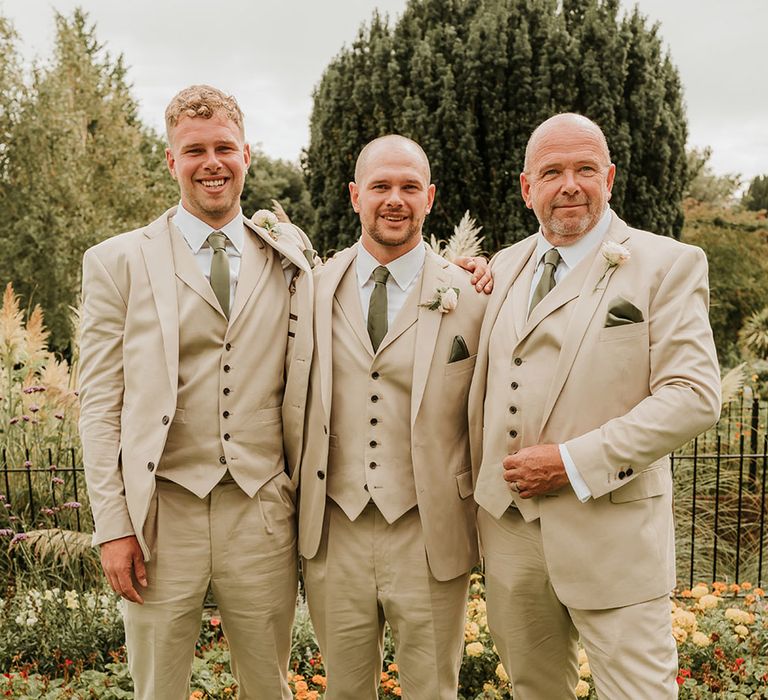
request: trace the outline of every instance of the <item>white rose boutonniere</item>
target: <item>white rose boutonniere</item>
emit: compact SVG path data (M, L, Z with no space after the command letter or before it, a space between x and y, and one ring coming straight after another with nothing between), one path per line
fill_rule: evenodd
M626 263L631 257L631 252L624 246L614 241L604 241L601 247L601 253L606 263L606 267L601 277L595 287L596 291L602 281L603 281L610 270L615 267L619 267Z
M262 209L255 212L252 217L253 223L260 227L265 228L271 237L276 240L277 236L276 227L279 221L276 215L271 211Z
M455 309L458 304L458 297L460 290L454 287L444 287L436 289L433 297L420 305L431 310L436 310L442 313L447 313Z

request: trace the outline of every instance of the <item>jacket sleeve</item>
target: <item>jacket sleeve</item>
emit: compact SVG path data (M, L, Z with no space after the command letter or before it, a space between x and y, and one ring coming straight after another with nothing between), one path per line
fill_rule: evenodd
M121 417L124 390L123 375L123 339L127 306L123 295L95 250L86 251L83 262L83 275L79 383L81 409L79 425L86 479L95 525L93 544L99 544L135 533L128 513L120 459Z

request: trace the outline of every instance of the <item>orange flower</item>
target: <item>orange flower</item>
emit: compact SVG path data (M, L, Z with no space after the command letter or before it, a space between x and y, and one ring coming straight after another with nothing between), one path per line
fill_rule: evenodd
M190 696L189 700L201 700L204 696L203 692L199 690L195 690L197 691L192 692Z
M308 685L306 682L302 680L303 681L297 681L295 684L295 691L297 691L297 693L300 693L308 691Z
M388 671L392 672L393 673L397 673L399 670L398 666L396 663L392 663L388 665Z
M723 582L715 581L712 585L713 590L718 593L724 592L727 588L727 584Z
M210 625L213 627L218 627L221 623L221 622L220 618L216 617L211 617L210 620Z
M740 592L741 588L738 584L734 583L731 583L729 587L730 592L737 594Z
M380 679L382 683L388 680L390 678L389 677L388 673L382 671Z
M759 587L758 587L754 589L754 595L758 597L764 597L765 593L763 589Z
M746 591L751 590L753 586L750 582L742 582L741 587L742 590Z
M398 696L398 697L402 695L402 691L400 687L398 687L393 690L393 695Z
M321 675L317 674L312 677L311 681L316 685L318 685L324 688L326 687L327 681L325 677Z

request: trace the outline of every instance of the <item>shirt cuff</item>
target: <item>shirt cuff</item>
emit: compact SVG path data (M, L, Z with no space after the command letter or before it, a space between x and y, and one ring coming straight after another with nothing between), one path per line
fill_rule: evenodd
M571 485L579 501L583 503L592 497L591 491L579 472L569 453L564 443L558 445L562 460L564 464L565 470Z

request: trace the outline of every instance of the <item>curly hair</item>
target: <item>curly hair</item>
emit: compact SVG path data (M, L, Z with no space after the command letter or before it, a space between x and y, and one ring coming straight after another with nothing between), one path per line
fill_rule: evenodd
M235 98L209 85L192 85L182 90L172 98L165 111L165 121L167 134L170 140L170 132L179 122L182 117L211 119L215 114L220 114L228 118L237 125L242 135L244 135L243 114Z

